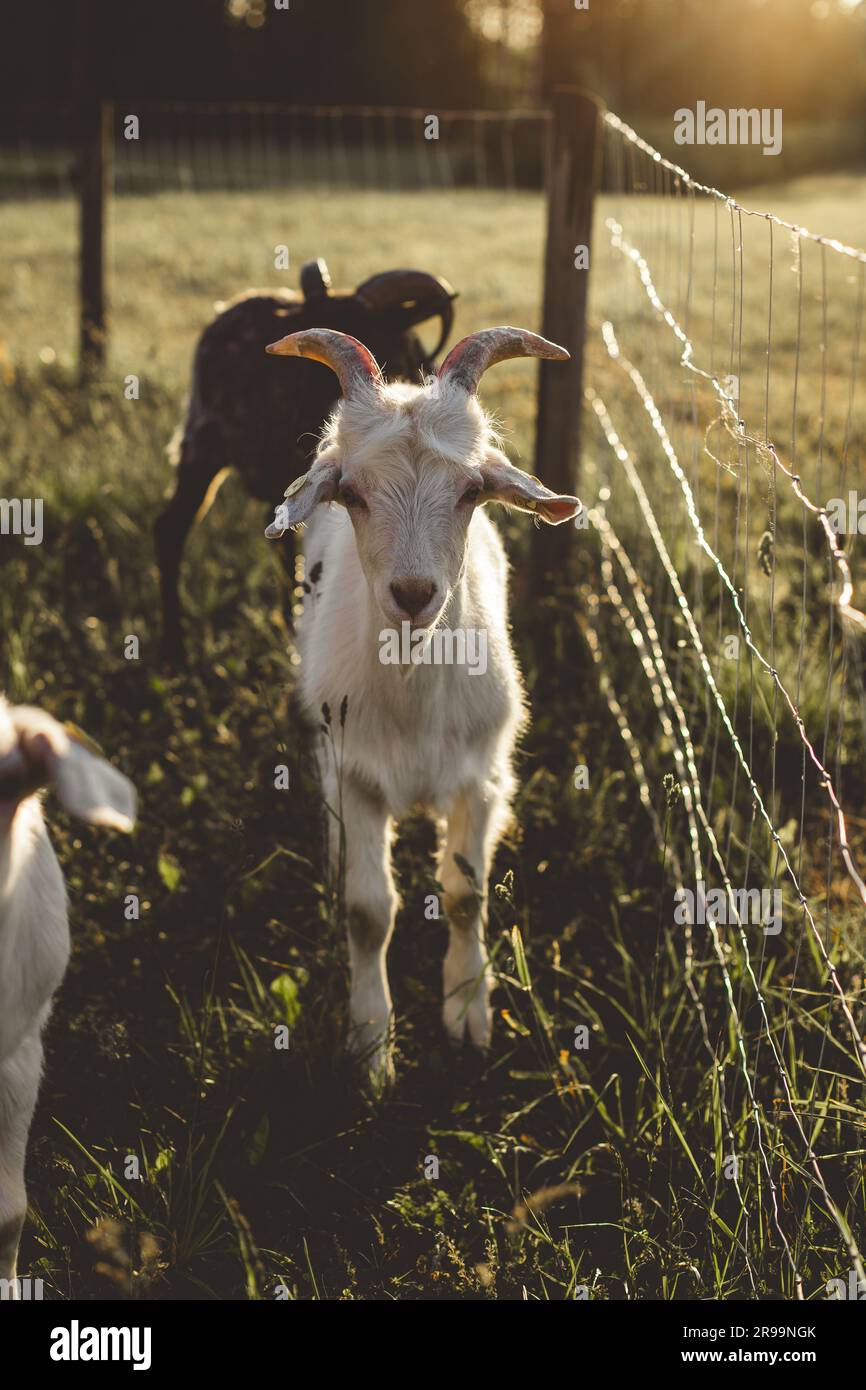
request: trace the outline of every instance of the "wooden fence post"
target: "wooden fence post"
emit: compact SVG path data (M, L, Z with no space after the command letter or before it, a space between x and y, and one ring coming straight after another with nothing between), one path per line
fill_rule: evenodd
M107 348L107 304L105 258L105 215L106 193L111 167L113 114L112 105L94 98L82 104L80 112L78 178L79 182L80 278L80 373L83 380L104 367Z
M585 247L590 256L594 196L599 179L603 104L591 94L572 87L559 87L554 90L549 176L542 332L545 337L567 348L572 356L568 363L542 361L540 365L534 472L545 485L558 492L574 494L578 484L586 318L590 270L576 268L576 248ZM553 529L543 524L531 537L531 583L536 598L551 589L556 574L566 567L574 536L572 523Z

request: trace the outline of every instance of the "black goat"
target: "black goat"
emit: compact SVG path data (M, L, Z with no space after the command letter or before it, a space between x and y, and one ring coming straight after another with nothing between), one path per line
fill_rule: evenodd
M321 260L306 263L301 272L301 295L294 291L248 292L231 301L203 331L196 348L186 420L169 447L178 469L175 493L155 523L156 554L160 573L165 655L177 659L183 654L179 575L183 548L192 525L206 514L228 469L235 467L250 495L270 505L269 520L290 482L308 470L321 428L339 398L339 387L330 369L307 359L288 362L268 356L263 348L275 339L311 327L335 329L359 339L373 354L387 378L417 381L422 373L430 373L452 327L454 292L445 281L420 271L398 270L376 275L351 292L332 292L326 264ZM428 354L412 328L437 316L442 327L437 346ZM294 582L294 546L289 531L280 552L291 586Z

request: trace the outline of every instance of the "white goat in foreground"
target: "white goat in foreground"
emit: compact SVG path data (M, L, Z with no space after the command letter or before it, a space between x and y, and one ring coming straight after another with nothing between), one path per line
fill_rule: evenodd
M350 1043L380 1073L390 1069L391 1002L385 958L397 906L389 855L393 821L418 804L448 823L438 870L451 937L444 962L444 1025L452 1039L485 1046L490 1038L489 967L484 938L485 894L492 857L509 816L514 780L511 767L514 744L526 718L522 683L508 633L506 556L497 530L480 508L488 500L525 510L555 525L580 512L579 499L555 494L513 466L496 446L494 431L474 392L486 367L515 356L567 359L568 352L525 330L503 327L472 334L453 349L435 377L418 386L384 384L373 357L357 340L329 330L310 330L288 336L267 349L278 354L313 358L330 366L339 377L343 397L326 428L312 469L290 487L266 535L279 538L287 528L310 523L304 547L309 593L299 631L302 703L311 721L320 725L323 704L335 712L347 701L346 727L335 730L335 750L322 745L319 762L331 828L332 858L339 843L338 810L345 828L345 889L351 972ZM432 661L430 648L441 630L484 635L487 670ZM384 664L380 656L389 629L409 639L416 654L409 665Z
M35 1105L43 1058L41 1034L50 1012L52 997L65 973L70 951L66 891L60 867L46 832L37 790L52 784L67 812L94 823L130 831L135 820L135 790L126 778L70 736L58 722L40 710L25 706L13 707L0 697L0 1281L0 1294L17 1295L16 1270L18 1246L26 1211L24 1174L27 1137Z

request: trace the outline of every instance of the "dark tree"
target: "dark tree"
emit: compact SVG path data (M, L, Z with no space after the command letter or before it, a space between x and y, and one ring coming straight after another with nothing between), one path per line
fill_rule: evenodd
M230 10L227 0L73 0L46 13L43 7L23 4L5 7L0 48L0 80L6 101L64 100L77 96L79 63L71 56L81 51L83 34L90 29L88 65L101 89L98 95L121 99L256 100L314 103L436 104L474 105L478 101L481 43L468 24L461 0L438 0L426 5L389 0L293 0L289 10L277 10L271 0L237 0Z

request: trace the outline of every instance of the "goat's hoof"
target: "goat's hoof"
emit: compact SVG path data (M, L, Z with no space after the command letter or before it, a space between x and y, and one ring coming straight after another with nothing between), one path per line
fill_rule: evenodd
M443 1007L443 1022L445 1030L451 1042L458 1046L462 1045L467 1036L474 1047L484 1050L489 1047L492 1030L492 1011L486 998L479 997L478 990L469 985L456 989L445 1001Z

